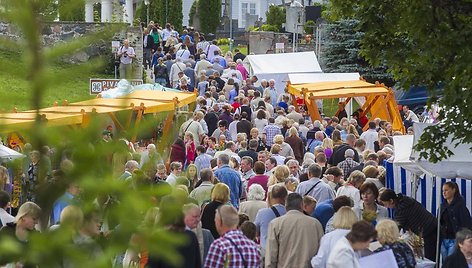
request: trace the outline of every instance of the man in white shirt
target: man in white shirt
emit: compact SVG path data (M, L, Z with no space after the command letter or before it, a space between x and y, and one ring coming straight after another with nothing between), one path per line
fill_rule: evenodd
M190 51L188 50L186 45L185 44L181 44L180 48L176 53L176 59L179 58L184 62L185 62L189 59L190 55Z
M177 177L181 174L182 170L182 163L178 162L172 162L170 165L171 172L167 178L166 181L169 185L174 186L176 186L177 182Z
M419 118L418 117L414 112L410 110L408 106L407 107L406 105L402 108L405 115L405 117L404 124L406 129L413 125L413 123L417 123L419 122Z
M211 44L208 46L204 52L206 52L208 60L209 60L211 63L215 55L215 51L219 51L221 55L221 50L217 45L217 41L215 40L213 40Z
M365 149L369 149L373 151L375 150L374 142L378 140L378 134L376 130L376 126L375 122L372 122L372 121L368 123L369 129L361 134L360 138L364 140L366 142L366 146Z
M171 85L172 87L176 87L178 84L180 79L178 75L179 73L184 71L186 69L186 65L183 63L181 58L176 58L175 62L172 66L170 71L169 80L171 81Z
M167 23L164 30L162 30L162 39L164 43L165 43L170 36L171 36L172 32L171 26L170 23Z
M15 218L6 211L9 208L10 204L10 195L6 192L2 190L1 192L0 190L0 227L5 226L6 224L14 222Z
M128 79L132 77L132 62L135 57L136 59L136 55L134 49L135 48L130 47L129 44L129 40L125 39L122 46L118 49L117 55L120 59L120 64L119 69L120 75L120 79Z

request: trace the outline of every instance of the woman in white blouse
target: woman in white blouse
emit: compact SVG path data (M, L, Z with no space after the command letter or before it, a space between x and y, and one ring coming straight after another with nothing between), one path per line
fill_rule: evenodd
M356 215L350 207L347 206L340 208L334 217L333 226L336 229L324 235L321 239L320 243L320 247L317 254L311 259L311 263L312 267L317 268L325 268L330 253L338 241L349 233L352 225L359 220Z
M369 244L375 239L377 234L375 229L372 224L365 221L360 221L353 224L350 232L346 236L341 238L336 244L330 253L328 259L326 268L361 268L358 260L359 256L355 251L360 251L368 248Z
M336 197L343 195L350 197L353 201L354 203L354 207L358 207L360 203L360 194L359 189L364 182L365 181L365 177L364 173L361 172L356 170L351 173L346 183L338 189L336 193Z

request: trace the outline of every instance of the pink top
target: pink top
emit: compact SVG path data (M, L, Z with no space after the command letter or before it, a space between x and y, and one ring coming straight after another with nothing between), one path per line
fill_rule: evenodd
M186 155L187 165L194 162L195 158L196 151L195 148L195 143L193 141L190 141L186 142Z
M242 78L243 80L247 79L248 75L248 73L246 69L242 64L238 64L237 66L237 70L242 74Z

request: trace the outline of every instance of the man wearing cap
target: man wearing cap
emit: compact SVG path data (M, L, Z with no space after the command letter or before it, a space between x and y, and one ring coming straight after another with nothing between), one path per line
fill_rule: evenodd
M359 164L359 163L353 160L355 153L353 149L347 149L344 154L345 158L345 160L337 164L337 168L338 167L343 170L343 174L349 174L349 171L354 167L358 166Z

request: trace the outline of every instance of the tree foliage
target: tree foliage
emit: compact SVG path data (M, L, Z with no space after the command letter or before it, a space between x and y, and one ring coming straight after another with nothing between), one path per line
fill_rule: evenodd
M150 2L149 7L146 7L143 0L138 7L136 13L138 18L139 17L141 22L147 22L147 8L149 8L149 20L158 23L163 27L167 22L171 23L178 32L182 29L183 14L182 11L182 0L154 0Z
M272 5L273 6L269 6L269 8L267 12L266 13L266 17L267 19L266 24L273 25L278 29L279 32L282 28L282 24L286 22L286 19L285 8L283 7Z
M472 37L472 2L462 0L448 0L440 1L420 0L416 1L400 0L395 1L383 0L332 0L333 15L340 17L357 18L360 22L359 27L365 34L361 40L362 54L373 64L377 65L385 63L394 77L405 89L413 85L427 85L432 95L430 101L437 101L433 91L438 84L444 85L444 92L438 103L444 108L440 113L440 123L427 129L417 147L422 152L421 156L433 161L437 161L448 156L451 152L442 144L451 133L456 144L472 142L472 110L469 103L472 98L472 57L470 41Z
M0 239L0 263L11 262L31 263L31 267L62 267L64 261L71 267L111 267L111 260L128 249L131 236L137 235L142 239L141 243L148 245L150 251L176 265L179 261L174 250L182 241L178 235L164 229L164 225L179 215L178 205L183 203L182 195L172 195L167 207L161 211L162 222L154 225L155 218L150 218L151 222L144 222L144 216L149 208L157 207L156 201L169 191L161 187L149 187L142 172L134 174L131 185L121 182L113 177L110 163L113 156L119 156L127 151L121 141L111 142L100 142L100 134L106 124L106 119L96 113L90 114L88 126L83 128L74 126L51 126L39 116L39 108L48 89L62 86L65 80L78 73L87 72L103 67L103 60L95 60L60 71L54 68L54 73L47 68L58 60L74 52L87 49L92 43L108 40L120 29L121 25L110 24L107 30L93 33L85 37L76 39L47 48L43 47L41 33L43 29L44 14L41 7L49 1L37 0L2 0L8 5L8 9L0 9L0 20L17 28L21 32L22 40L15 40L0 36L0 49L19 52L14 63L0 57L0 72L28 81L29 86L24 89L30 97L33 119L36 113L37 118L31 128L19 130L32 146L34 150L41 150L46 144L56 150L50 161L52 167L57 169L53 177L46 172L47 166L40 161L37 182L32 189L36 202L42 209L40 225L43 232L34 232L28 238L28 243L23 243L5 236ZM79 207L87 214L92 211L96 211L110 228L102 238L104 254L92 254L86 247L74 246L71 239L77 235L77 230L63 223L56 231L47 231L47 223L55 200L65 193L66 185L71 183L79 185L82 190ZM11 163L14 170L14 181L26 179L20 177L23 172L24 163ZM143 128L149 128L159 123L145 118ZM13 126L0 122L0 129L3 134ZM117 120L126 120L127 114L117 114ZM69 159L72 163L63 166L62 157ZM143 129L136 128L123 137ZM9 100L0 98L0 104ZM175 137L174 133L170 133L168 138ZM42 154L41 159L49 156Z
M84 8L85 4L85 0L60 0L58 3L59 20L62 21L84 21L85 17L85 10Z
M221 9L222 5L221 0L204 0L199 2L197 7L198 11L199 17L204 19L200 19L200 27L202 32L207 34L210 33L215 33L217 28L220 24L221 20Z
M329 24L325 28L323 36L325 37L322 48L322 57L319 63L322 65L325 72L339 72L343 73L354 72L359 72L367 81L372 82L378 81L384 83L389 86L393 85L392 76L387 73L387 68L383 66L375 68L370 65L360 53L360 41L365 34L357 29L359 21L354 19L342 19L342 20Z

